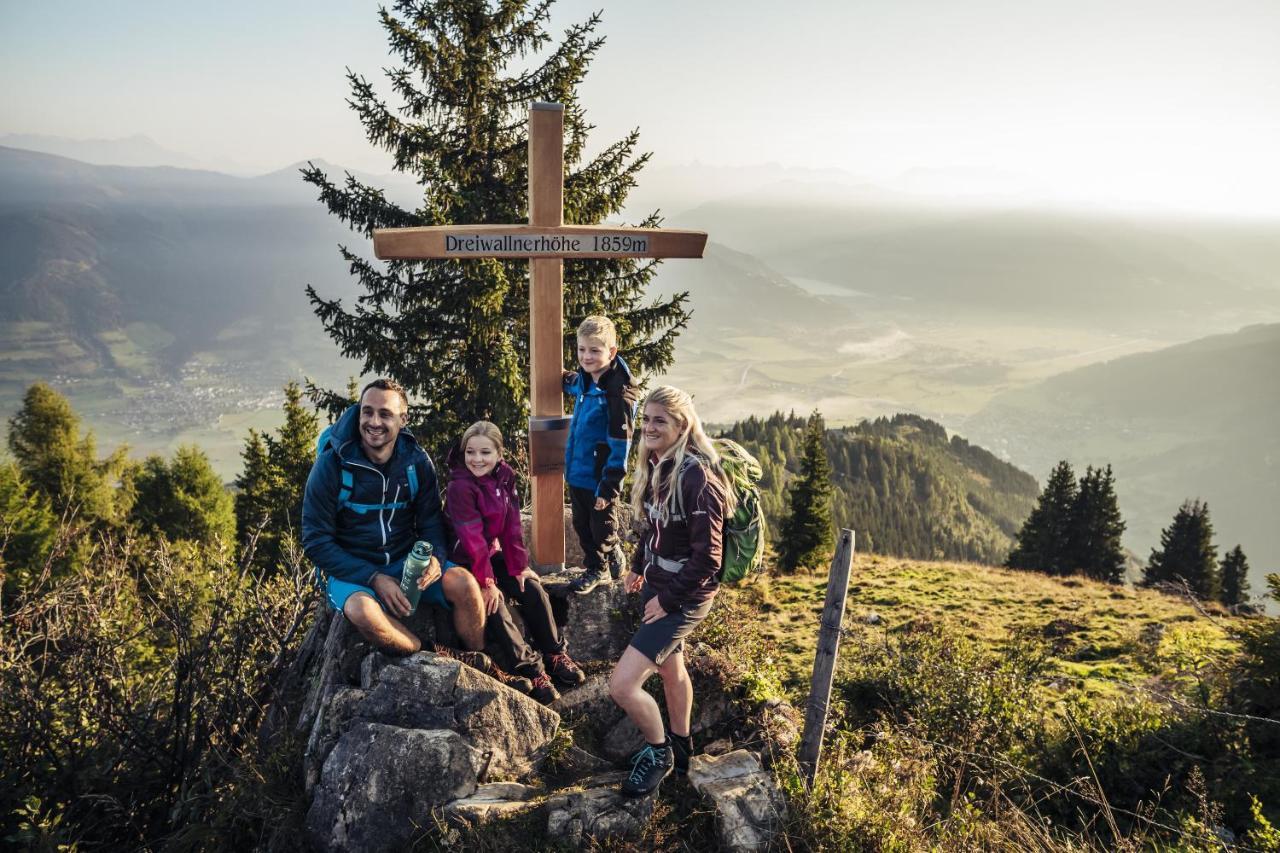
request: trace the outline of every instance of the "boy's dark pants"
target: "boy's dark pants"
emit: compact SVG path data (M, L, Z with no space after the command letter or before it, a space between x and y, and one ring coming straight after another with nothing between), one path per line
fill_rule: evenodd
M583 550L585 568L594 572L606 570L612 553L618 544L616 509L616 501L610 501L604 510L596 510L594 506L596 499L594 490L570 486L570 495L573 525Z

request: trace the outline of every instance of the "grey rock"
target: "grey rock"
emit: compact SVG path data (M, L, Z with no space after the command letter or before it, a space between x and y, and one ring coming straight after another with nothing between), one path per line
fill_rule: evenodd
M883 618L877 613L873 611L860 617L860 621L864 624L874 626L882 624Z
M547 749L559 727L559 715L530 698L513 690L470 668L459 666L454 693L456 728L473 746L491 753L491 762L483 778L487 780L499 775L518 776L534 770L545 757Z
M508 817L537 808L537 803L530 801L539 792L535 788L517 783L492 783L479 786L471 796L457 800L445 806L444 811L446 817L455 823L478 824L494 818Z
M688 778L695 789L712 800L717 812L717 827L722 848L735 851L754 851L767 849L785 819L785 802L771 775L762 769L757 758L745 750L736 750L721 756L696 755L691 759Z
M549 798L546 805L548 812L547 834L550 839L575 844L628 837L637 833L652 816L655 796L625 797L618 791L626 773L614 773L590 778L585 782L583 790L563 792Z
M598 730L602 730L615 724L626 714L611 698L609 690L610 673L601 672L589 676L583 684L565 691L550 707L566 719L577 721L587 721Z
M606 733L601 743L601 750L605 758L617 763L624 762L644 746L645 740L643 735L629 717L624 717Z
M705 754L714 756L724 754L732 750L732 741L727 738L721 738L707 744L702 751Z
M324 762L321 778L306 818L306 830L312 845L320 849L341 849L351 851L388 851L406 848L414 835L431 825L431 809L470 795L476 790L480 755L457 734L449 731L408 730L373 723L357 722L343 735Z
M303 762L305 791L310 792L319 779L323 762L349 723L356 716L356 710L365 697L365 692L354 688L335 688L330 691L328 699L320 705L304 753Z
M611 763L575 745L571 745L557 764L558 774L571 777L587 776L604 772L612 768Z
M543 577L543 584L563 625L562 630L566 639L569 654L578 661L617 660L632 636L638 610L638 596L630 596L624 591L622 580L610 580L584 595L573 594L569 589L570 582L580 575L582 570L572 569L553 576Z

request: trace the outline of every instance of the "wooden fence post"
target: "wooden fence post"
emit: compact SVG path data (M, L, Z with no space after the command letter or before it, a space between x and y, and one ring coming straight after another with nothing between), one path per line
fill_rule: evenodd
M811 788L816 777L838 653L845 604L854 551L855 535L853 530L841 529L838 543L830 571L825 603L822 613L809 697L806 709L805 724L798 757L799 764L807 785Z

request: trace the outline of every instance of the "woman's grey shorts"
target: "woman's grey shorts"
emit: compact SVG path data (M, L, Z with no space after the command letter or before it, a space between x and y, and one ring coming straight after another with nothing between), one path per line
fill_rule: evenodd
M686 606L654 622L641 625L628 644L654 662L656 666L661 666L669 655L682 649L684 640L710 612L713 598L699 604ZM641 611L655 595L647 583L642 587Z

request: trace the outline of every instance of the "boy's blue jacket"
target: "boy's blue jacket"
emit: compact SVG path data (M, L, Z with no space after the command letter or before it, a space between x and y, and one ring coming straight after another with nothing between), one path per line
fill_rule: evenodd
M351 406L329 431L328 446L321 448L306 485L302 514L302 542L307 558L332 577L368 587L378 570L394 575L416 540L428 540L443 564L448 551L436 473L432 461L407 429L401 429L391 459L379 468L364 455L359 435L359 405Z
M617 499L625 472L634 419L634 406L623 398L624 389L633 384L633 378L624 360L616 356L614 362L596 384L582 368L563 382L565 393L576 397L566 448L565 463L565 477L571 487L593 490L597 496L612 500Z

